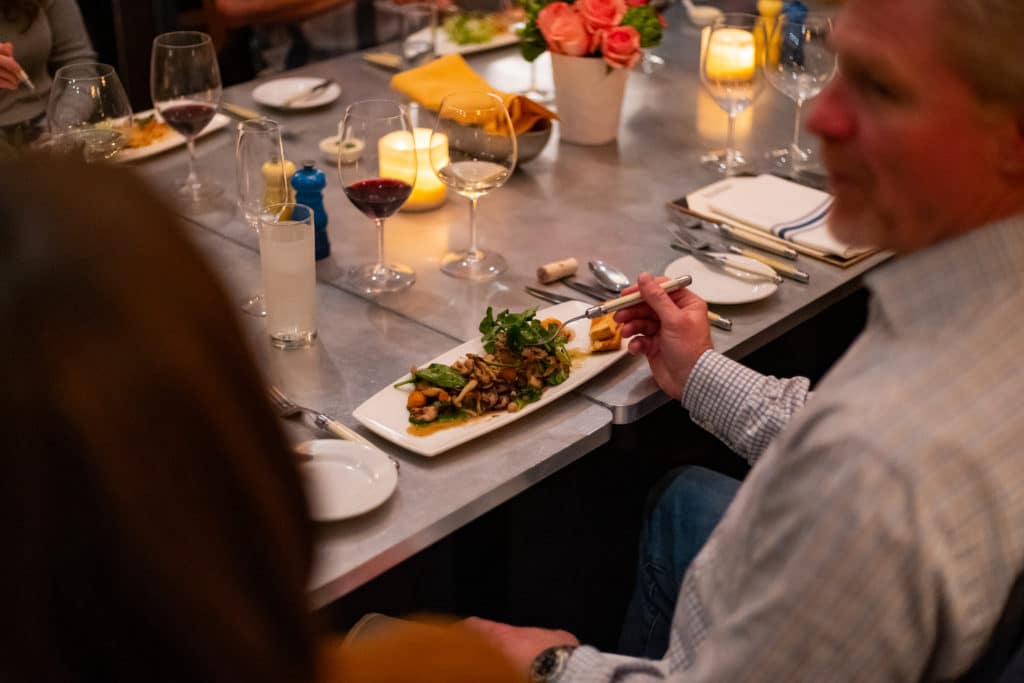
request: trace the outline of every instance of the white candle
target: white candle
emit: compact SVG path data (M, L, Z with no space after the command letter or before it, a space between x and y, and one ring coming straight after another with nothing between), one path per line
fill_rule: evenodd
M756 66L756 48L754 36L750 31L733 28L722 28L705 34L702 41L702 54L706 62L704 70L708 78L718 81L744 81L753 78Z
M439 160L447 160L448 150L447 136L441 135L434 136L432 144L431 128L414 128L413 139L416 153L415 157L416 179L411 195L401 208L410 211L421 211L436 208L444 202L447 188L437 177L431 166L431 153ZM409 154L410 138L407 132L397 131L379 138L379 158L380 172L382 176L402 177L411 175L413 157Z

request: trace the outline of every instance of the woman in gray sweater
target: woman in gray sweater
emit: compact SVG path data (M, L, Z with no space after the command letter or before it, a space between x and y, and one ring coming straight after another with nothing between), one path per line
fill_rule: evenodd
M31 142L41 131L51 85L51 74L62 66L73 63L95 61L96 55L92 48L76 0L0 0L0 139L15 145ZM20 75L22 69L33 85L33 90Z

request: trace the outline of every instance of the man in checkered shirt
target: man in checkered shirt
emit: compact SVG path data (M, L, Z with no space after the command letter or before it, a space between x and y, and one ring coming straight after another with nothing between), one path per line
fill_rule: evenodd
M1024 139L1024 60L1008 49L1024 35L1024 3L1019 0L848 0L837 21L833 39L841 71L820 97L808 125L819 135L836 197L830 227L846 243L877 246L897 252L895 258L866 278L873 297L866 329L810 396L806 381L766 378L713 352L702 300L684 290L667 295L646 275L638 283L647 305L617 313L633 354L645 354L659 386L689 410L692 419L756 464L681 581L664 655L656 659L607 654L577 642L569 633L471 620L537 681L699 682L946 681L958 678L983 654L1012 587L1024 570ZM647 537L645 547L663 550L687 539ZM660 505L681 505L681 487ZM648 529L671 533L662 520Z

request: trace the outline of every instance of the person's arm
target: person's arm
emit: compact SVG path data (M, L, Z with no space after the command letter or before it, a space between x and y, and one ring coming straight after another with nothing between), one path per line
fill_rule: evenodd
M699 358L684 389L681 403L689 412L694 422L717 437L735 452L753 464L786 425L792 416L802 408L810 396L809 379L801 377L781 379L761 374L712 350L708 350Z
M761 375L714 352L707 317L707 303L685 288L667 295L651 275L641 273L637 284L645 303L616 313L616 320L623 323L622 337L634 337L629 344L629 353L646 356L656 383L673 399L682 401L696 423L718 437L737 453L753 463L796 411L804 404L808 396L809 381L804 378L781 380Z
M586 645L574 651L557 683L641 682L718 683L741 681L870 681L877 683L919 680L936 647L944 607L951 604L950 559L941 557L949 546L945 532L924 520L912 478L860 438L828 439L784 463L778 460L753 471L723 522L685 578L665 659L654 661L606 654ZM529 665L521 656L519 670ZM506 655L516 650L503 645Z
M95 61L98 57L91 45L79 8L75 0L54 0L45 8L52 35L52 46L47 60L53 70L72 63Z
M355 0L215 0L215 9L229 28L242 26L278 23L289 23L304 20L327 11L335 7L350 3Z

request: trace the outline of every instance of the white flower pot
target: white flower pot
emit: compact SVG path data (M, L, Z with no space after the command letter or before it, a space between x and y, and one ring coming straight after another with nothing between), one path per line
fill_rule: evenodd
M629 69L609 68L605 61L598 57L574 57L551 53L553 77L561 140L584 145L599 145L613 141L617 136L624 93Z

